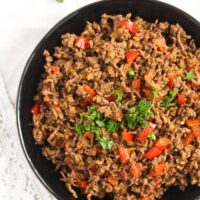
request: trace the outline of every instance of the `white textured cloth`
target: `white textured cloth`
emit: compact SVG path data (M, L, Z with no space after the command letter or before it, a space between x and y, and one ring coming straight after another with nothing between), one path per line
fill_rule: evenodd
M65 16L82 6L97 1L95 0L67 0L63 3L58 3L54 0L0 0L0 23L1 27L0 36L0 113L0 192L0 199L7 200L50 200L54 199L36 178L28 164L22 151L18 136L16 127L14 106L16 101L16 96L19 80L27 59L37 44L53 25ZM200 0L163 0L164 2L172 4L184 10L200 21L200 11L199 13L200 4ZM5 84L5 88L1 76L2 74Z

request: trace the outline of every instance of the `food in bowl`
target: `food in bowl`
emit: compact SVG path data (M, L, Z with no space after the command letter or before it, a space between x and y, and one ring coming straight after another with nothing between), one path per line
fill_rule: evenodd
M62 46L55 47L55 51L52 56L46 49L43 54L46 58L45 71L39 84L37 94L34 98L35 104L32 109L33 117L33 136L36 143L43 146L43 155L53 163L62 176L61 180L65 183L67 188L74 198L78 197L75 189L79 187L89 200L94 196L101 198L108 194L112 195L115 200L149 200L160 199L165 191L171 186L178 185L183 191L188 184L200 185L200 93L200 49L196 48L195 43L179 24L172 25L167 22L147 22L139 17L131 21L131 14L114 16L103 14L100 23L92 22L87 22L85 29L80 36L68 33L61 36Z

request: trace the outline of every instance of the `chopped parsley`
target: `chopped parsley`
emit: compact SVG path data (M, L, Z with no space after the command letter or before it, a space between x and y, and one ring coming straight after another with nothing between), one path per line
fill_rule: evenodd
M120 90L116 92L117 96L116 102L119 103L122 101L123 97L123 92Z
M106 128L109 133L111 133L116 131L119 129L120 125L118 122L116 122L113 120L103 117L103 115L99 112L97 110L96 106L88 106L87 109L88 110L87 113L81 113L79 114L80 118L80 124L75 126L74 130L80 135L81 135L86 131L91 131L95 134L96 140L97 140L99 145L104 149L111 149L113 144L113 141L101 136L101 130L102 128ZM85 117L87 123L84 124L83 121Z
M165 107L169 107L177 105L173 102L175 98L177 95L178 94L174 91L170 91L170 92L165 98L165 99L160 102L160 105Z
M111 93L111 95L112 95L116 94L117 96L116 102L118 107L121 109L125 108L124 107L123 103L122 105L123 96L123 94L124 96L123 91L119 90L120 91L116 91L113 89Z
M149 132L148 138L153 141L157 140L156 139L156 137L154 133L152 131L150 134Z
M146 127L147 123L146 117L150 117L154 116L154 114L151 110L151 108L155 105L152 103L144 100L140 100L140 102L129 109L129 114L126 120L127 120L127 124L130 129L135 129L136 125L140 124L142 127L142 128Z
M119 123L113 120L109 119L107 121L106 128L109 133L115 132L119 129L120 125Z
M63 3L65 1L63 0L55 0L59 3Z
M83 124L79 124L81 125L76 125L75 127L75 131L80 135L81 135L85 132L85 128Z
M80 123L82 123L84 119L84 113L80 113L79 116L80 114Z
M153 100L157 98L158 96L158 90L153 90Z
M135 76L135 71L131 69L131 71L130 69L128 73L129 77L131 77L131 78Z
M183 79L184 80L191 80L195 78L195 76L194 72L191 71L187 73L186 74Z
M98 143L99 143L100 146L105 150L109 149L109 151L112 147L114 143L113 141L108 139L105 137L101 137Z

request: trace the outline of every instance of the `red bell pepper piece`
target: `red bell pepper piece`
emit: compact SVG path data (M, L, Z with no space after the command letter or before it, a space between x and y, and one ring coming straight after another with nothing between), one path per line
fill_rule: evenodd
M130 169L130 174L135 178L139 178L141 176L142 172L143 169L141 164L137 163L134 164L133 163Z
M75 45L76 47L81 49L84 50L87 48L88 44L88 39L83 36L81 36L77 38Z
M83 190L85 190L88 184L88 182L83 180L80 180L79 183L80 188Z
M130 31L128 32L132 32L130 33L135 34L139 32L139 28L138 30L137 26L135 22L132 22L127 20L123 20L125 21L120 21L118 25L121 27L124 27Z
M109 101L113 101L116 100L118 96L116 95L118 94L116 94L112 95L105 98Z
M200 119L188 119L187 121L186 119L186 123L189 127L193 128L197 128L200 127Z
M157 166L153 167L150 171L150 176L157 177L157 176L161 176L162 175L164 170L166 166L166 164L164 163L159 163Z
M184 105L186 101L185 95L181 95L183 94L179 95L178 94L178 98L177 101L179 105Z
M151 160L158 156L162 153L162 150L159 148L154 146L155 147L150 148L145 154L145 157L150 160Z
M156 124L152 123L153 122L149 122L147 126L148 127L145 127L141 133L139 135L138 139L141 143L142 142L146 141L147 138L150 132L151 132L156 128Z
M140 79L134 79L132 82L131 86L133 90L140 90L141 88L141 83Z
M115 178L110 176L108 177L107 177L106 181L112 185L113 186L117 186L118 184L118 180Z
M194 134L191 132L189 132L182 140L183 145L186 146L190 144L193 140L194 138Z
M135 59L139 56L139 52L132 50L128 51L126 53L126 59L128 64L132 64Z
M39 113L40 109L40 107L39 103L36 103L32 108L31 110L32 114L36 114L35 115Z
M171 90L174 86L175 82L175 75L173 73L169 73L168 76L168 85Z
M86 93L87 91L88 96L87 94L87 98L91 99L93 97L97 95L97 94L94 89L92 89L89 85L85 84L83 84L83 88L85 91Z
M139 200L150 200L150 198L148 197L143 197L141 198L137 199Z
M123 140L127 142L133 141L134 137L134 135L133 134L129 132L123 131L122 136L122 140Z
M165 38L156 38L158 39L153 39L153 43L157 46L159 50L165 53L167 52L167 47Z
M155 144L155 147L157 147L161 150L163 151L164 150L170 145L170 140L168 138L164 137L160 138Z
M51 66L50 68L52 72L56 72L60 70L61 69L57 66Z
M124 147L120 146L118 146L118 150L120 158L121 165L122 164L124 164L128 162L129 156L127 151Z

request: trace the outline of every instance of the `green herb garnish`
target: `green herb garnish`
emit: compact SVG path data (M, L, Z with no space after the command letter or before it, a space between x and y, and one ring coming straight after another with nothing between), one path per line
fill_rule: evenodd
M105 137L101 137L98 143L99 143L100 146L105 150L109 149L109 151L112 147L114 143L113 141L108 139Z
M191 71L187 73L186 72L185 78L184 76L183 80L191 80L195 78L195 74Z
M63 3L65 1L63 0L55 0L59 3Z
M160 102L160 105L162 106L169 107L177 105L173 102L173 101L177 95L177 93L173 91L169 91L171 92L165 97L165 99Z
M84 118L84 113L81 113L79 114L80 118L80 124L83 122Z
M115 132L119 129L120 125L119 123L113 120L109 119L108 119L106 124L106 128L109 133Z
M80 135L81 135L85 132L85 128L84 125L80 124L81 125L76 125L75 127L75 131Z
M153 100L155 100L158 96L158 90L153 90Z
M152 131L150 134L149 132L148 138L153 141L157 140L156 139L156 137L154 133Z
M151 110L151 108L155 105L152 103L144 100L140 100L140 102L129 109L129 114L126 120L127 120L127 124L130 129L135 129L136 125L139 124L143 127L142 128L146 127L147 123L146 117L154 116L154 114Z
M130 69L128 73L129 77L131 77L131 78L135 76L135 71L131 69L131 71Z
M116 92L117 96L116 102L119 103L122 101L123 97L123 92L120 90Z

